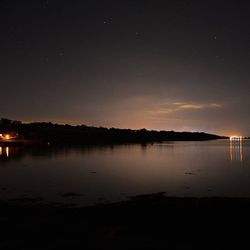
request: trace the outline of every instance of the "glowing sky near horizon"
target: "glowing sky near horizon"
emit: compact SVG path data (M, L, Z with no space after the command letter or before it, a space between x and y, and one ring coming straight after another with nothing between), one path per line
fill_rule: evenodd
M31 1L2 1L0 10L1 32L0 48L1 52L0 64L1 68L0 81L1 92L0 105L0 117L28 121L49 121L53 122L127 128L144 128L161 130L194 131L203 131L228 135L233 134L250 135L249 97L250 83L249 67L250 63L250 4L246 1L187 1L183 0L167 1L94 1L35 0Z

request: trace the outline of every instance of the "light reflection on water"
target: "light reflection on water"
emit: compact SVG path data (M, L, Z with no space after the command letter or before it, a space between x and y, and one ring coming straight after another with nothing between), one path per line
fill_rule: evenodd
M234 143L227 140L219 140L215 141L191 142L169 142L149 144L135 144L73 148L69 147L54 148L50 146L44 148L0 147L0 194L3 199L8 199L22 197L41 197L49 201L58 201L78 203L86 205L98 202L112 201L125 199L130 196L146 193L163 192L170 196L223 196L250 197L250 144L248 140L244 140ZM74 193L79 195L71 196L63 195L67 193Z
M230 160L233 161L243 161L243 140L241 139L239 140L230 140Z
M10 147L6 146L8 147L4 147L0 146L0 157L3 158L8 158L10 154ZM14 155L13 155L14 157L16 156Z

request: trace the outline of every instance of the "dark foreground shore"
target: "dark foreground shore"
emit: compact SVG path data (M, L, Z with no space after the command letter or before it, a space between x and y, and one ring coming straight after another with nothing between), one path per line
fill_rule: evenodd
M163 193L133 197L129 201L83 208L73 208L61 206L54 206L38 204L29 206L13 202L9 203L1 202L0 207L1 234L0 249L92 249L225 249L229 247L236 249L247 249L250 245L249 235L250 219L250 199L238 198L166 198Z

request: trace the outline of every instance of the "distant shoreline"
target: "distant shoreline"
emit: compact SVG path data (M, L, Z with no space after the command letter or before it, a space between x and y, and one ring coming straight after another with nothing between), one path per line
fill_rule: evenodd
M112 128L95 127L83 125L78 125L74 126L66 124L65 125L55 124L49 122L23 123L20 121L14 121L2 118L0 121L0 134L4 134L13 139L9 140L0 140L0 144L4 145L48 144L58 145L62 144L63 145L67 144L72 145L104 144L131 143L144 143L170 141L199 141L221 139L226 139L229 137L205 133L203 132L186 132L164 131L147 130L145 128L137 130Z

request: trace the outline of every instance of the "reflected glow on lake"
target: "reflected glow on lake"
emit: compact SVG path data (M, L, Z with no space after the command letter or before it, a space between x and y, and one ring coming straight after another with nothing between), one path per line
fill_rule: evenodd
M42 148L8 147L0 147L0 192L2 199L10 199L30 197L35 198L39 197L48 202L66 202L87 205L96 203L123 200L135 195L158 192L164 192L170 196L192 196L196 197L209 196L250 197L250 140L245 140L235 143L228 140L217 140L213 141L191 142L170 142L147 144L135 144L70 148L54 148L50 146Z
M243 161L243 141L242 139L240 140L230 140L230 158L232 162L234 160L239 161Z

